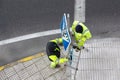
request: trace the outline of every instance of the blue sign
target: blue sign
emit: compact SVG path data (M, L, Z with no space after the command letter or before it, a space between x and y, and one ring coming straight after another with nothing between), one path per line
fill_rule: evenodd
M62 38L63 42L63 45L65 50L65 52L71 43L71 39L68 31L67 23L66 14L64 14L60 25L61 33Z

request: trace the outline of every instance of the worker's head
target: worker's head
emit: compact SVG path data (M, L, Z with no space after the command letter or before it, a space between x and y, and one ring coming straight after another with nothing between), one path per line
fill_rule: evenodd
M78 33L82 33L83 31L83 27L79 24L78 24L75 29L76 32Z
M78 33L82 33L83 31L83 27L81 26L79 21L75 20L72 25L72 32L74 32L74 31Z

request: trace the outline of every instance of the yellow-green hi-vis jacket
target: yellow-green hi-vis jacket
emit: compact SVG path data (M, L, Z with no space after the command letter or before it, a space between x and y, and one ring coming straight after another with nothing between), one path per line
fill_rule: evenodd
M52 42L53 42L57 44L62 44L62 38L57 38L49 41Z
M83 23L79 23L79 21L74 21L72 25L72 32L78 47L80 48L80 47L84 46L85 43L88 38L89 40L92 36L89 30ZM77 25L81 25L83 28L83 32L81 33L77 33L75 29Z

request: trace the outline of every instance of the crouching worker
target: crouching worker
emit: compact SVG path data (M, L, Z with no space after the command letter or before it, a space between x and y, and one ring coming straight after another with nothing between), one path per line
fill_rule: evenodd
M84 46L85 42L91 38L92 38L92 35L90 31L84 24L79 22L80 21L74 21L72 25L72 29L71 33L74 37L75 41L77 45L74 45L73 48L77 48L76 52L77 51L78 51L85 48Z
M58 39L51 40L47 43L46 50L47 55L49 59L51 62L50 66L51 68L55 68L61 64L62 64L68 61L68 59L66 58L61 58L61 54L60 53L61 51L59 46L58 45L58 44L62 44L62 38L56 38Z

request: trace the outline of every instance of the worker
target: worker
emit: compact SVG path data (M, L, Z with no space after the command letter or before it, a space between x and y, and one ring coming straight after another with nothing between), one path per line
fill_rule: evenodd
M59 66L59 65L64 63L68 61L68 59L64 57L65 58L61 58L61 53L60 55L61 51L61 48L60 50L59 44L62 44L62 38L57 38L53 40L51 40L47 43L46 50L46 51L48 58L51 62L50 66L51 68L55 68Z
M72 31L71 32L74 37L74 39L76 43L76 45L73 45L73 48L76 48L78 50L86 48L84 46L84 45L86 41L87 40L91 38L92 36L90 31L83 23L79 23L81 22L75 20L72 25Z

